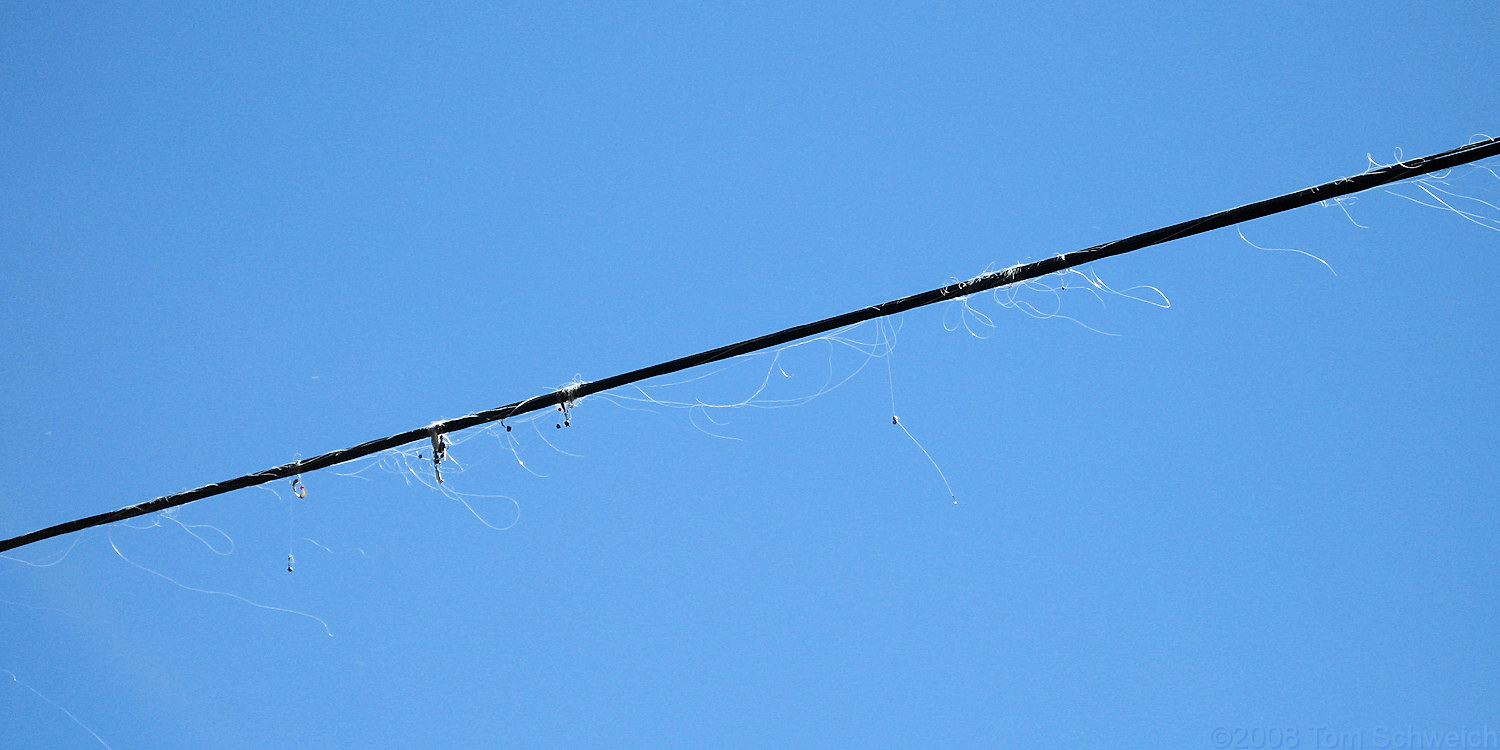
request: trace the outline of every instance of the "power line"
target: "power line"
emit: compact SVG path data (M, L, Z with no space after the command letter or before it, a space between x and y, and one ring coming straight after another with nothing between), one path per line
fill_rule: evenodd
M1101 259L1325 201L1500 154L1500 138L1492 138L1430 156L1399 163L1104 244L991 273L935 289L592 382L580 383L526 400L426 426L321 455L89 517L62 523L0 542L0 552L69 533L187 504L194 501L326 468L420 440L431 439L436 449L442 445L442 435L559 405L636 382L792 342L847 326L1050 274Z

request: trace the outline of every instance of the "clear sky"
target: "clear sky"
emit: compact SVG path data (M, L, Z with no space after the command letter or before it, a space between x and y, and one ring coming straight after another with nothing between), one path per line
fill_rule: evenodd
M1082 269L1120 297L1075 274L1011 299L983 295L805 345L582 401L570 412L456 436L438 489L422 447L304 476L306 499L284 481L18 550L0 561L0 739L4 748L522 747L1419 747L1450 731L1470 747L1500 747L1500 482L1495 471L1500 209L1500 178L1471 168L1426 186L1480 218L1424 207L1424 186L1409 184L1120 257ZM890 299L1322 182L1498 133L1495 3L883 4L72 4L11 2L0 14L0 538L150 499Z

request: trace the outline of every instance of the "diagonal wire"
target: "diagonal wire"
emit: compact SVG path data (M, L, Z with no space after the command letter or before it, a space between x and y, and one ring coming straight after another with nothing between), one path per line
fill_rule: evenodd
M1490 138L1437 154L1398 163L1352 176L1073 252L987 274L950 285L591 382L580 383L525 400L365 442L366 443L80 519L69 521L0 542L0 552L81 530L186 504L194 501L341 464L388 449L558 405L640 381L788 343L853 324L897 314L945 300L1013 284L1105 258L1329 200L1500 154L1500 138Z

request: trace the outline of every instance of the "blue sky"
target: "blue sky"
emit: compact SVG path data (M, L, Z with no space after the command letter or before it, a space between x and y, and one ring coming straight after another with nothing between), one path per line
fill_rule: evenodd
M1497 210L1500 182L1487 170L1457 170L1442 185L1491 226L1419 205L1421 187L1406 185L1182 241L1084 268L1113 289L1161 290L1171 307L1087 292L1076 275L1024 297L1045 319L985 295L783 351L667 379L673 386L582 400L559 430L553 416L457 436L441 491L412 451L305 476L307 499L282 482L15 551L0 566L0 733L7 747L1270 747L1277 736L1311 747L1412 747L1440 732L1500 729L1496 358ZM1393 3L950 5L556 4L377 6L223 4L126 7L11 3L0 14L0 235L8 272L0 278L0 537L26 532L656 362L1267 197L1496 133L1494 4L1473 1L1432 10Z

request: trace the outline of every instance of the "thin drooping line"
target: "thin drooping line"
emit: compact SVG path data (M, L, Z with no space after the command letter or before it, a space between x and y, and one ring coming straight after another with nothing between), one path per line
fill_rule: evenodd
M1 552L57 536L166 509L240 489L323 469L414 442L562 404L629 384L788 343L858 323L1032 279L1105 258L1329 200L1500 154L1500 138L1490 138L1437 154L1396 164L1092 247L990 273L950 285L599 380L576 384L511 404L436 423L322 455L57 525L0 542Z
M0 672L4 672L10 676L15 683L24 687L35 695L63 713L81 728L88 732L97 742L108 750L113 750L99 735L81 721L69 710L35 689L30 685L20 680L14 673L7 669L0 669Z
M313 615L303 612L259 603L234 593L207 589L190 586L160 572L138 563L123 554L114 541L111 534L107 538L112 549L118 557L132 566L163 579L183 589L197 593L222 596L231 598L257 608L297 615L314 621L320 624L328 636L333 636L327 622Z

